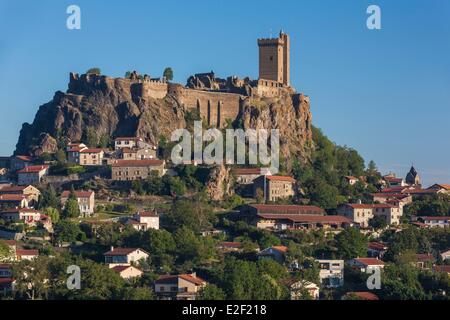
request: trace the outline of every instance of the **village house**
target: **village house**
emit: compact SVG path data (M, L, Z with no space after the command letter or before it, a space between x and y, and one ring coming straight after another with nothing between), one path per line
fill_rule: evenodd
M160 276L154 283L154 290L156 295L159 300L195 300L200 290L206 286L207 282L202 279L197 277L195 273L190 274L168 275Z
M428 188L428 189L432 190L436 190L439 193L450 195L450 184L435 184Z
M373 218L377 216L383 217L388 225L400 225L400 219L403 214L403 208L394 206L387 204L363 204L359 203L357 204L348 204L342 205L338 207L337 211L339 215L344 216L352 220L360 225L360 227L365 228L369 227L369 221Z
M260 193L265 199L265 201L273 202L279 199L287 199L293 197L295 194L294 187L295 181L292 177L286 176L260 176L254 180L254 193L253 195L255 199Z
M404 186L408 186L402 178L398 178L394 175L396 174L390 174L383 177L383 180L388 188L395 187Z
M38 257L39 255L39 251L34 249L17 249L16 252L16 259L17 261L28 260L32 260Z
M355 258L349 261L349 265L357 269L361 272L365 273L367 272L371 272L376 269L383 268L384 268L385 264L385 263L377 258Z
M100 148L90 148L77 146L70 148L67 152L68 156L67 158L69 163L85 166L99 166L103 164L104 150Z
M357 177L351 176L346 176L345 178L348 183L348 184L352 186L356 184L359 180Z
M431 268L436 260L433 255L429 254L415 254L414 256L414 260L411 264L417 268L426 270Z
M117 265L110 268L114 271L119 274L122 279L128 280L138 278L142 276L143 272L139 269L133 266L129 265Z
M155 148L126 148L128 147L120 149L120 155L121 159L126 160L137 160L154 159L157 157L156 150Z
M112 180L123 181L128 181L146 179L151 175L151 172L157 172L159 176L165 175L165 163L163 160L151 159L146 160L119 160L115 161L112 165Z
M22 221L26 224L30 226L36 226L37 223L41 221L41 212L37 210L28 208L11 208L13 209L8 209L0 213L0 218L7 221L16 222Z
M0 195L0 209L17 208L15 207L24 208L29 206L29 204L28 197L24 195L10 194L2 194L4 195Z
M338 287L343 286L344 282L344 260L336 260L320 259L315 260L319 263L319 270L320 268L319 275L320 281L323 286L327 288L334 288Z
M293 300L301 300L303 297L303 293L306 291L313 300L317 300L319 299L320 291L319 287L317 284L307 281L301 280L299 281L290 281L289 285L290 293L290 299Z
M448 260L450 260L450 249L447 250L442 252L441 251L440 255L443 261Z
M74 195L78 203L79 209L82 217L89 217L93 215L94 214L95 206L95 192L91 191L74 191ZM72 192L67 190L62 192L61 197L61 206L64 207Z
M14 283L12 265L10 264L0 264L0 296L8 293L14 290Z
M33 158L29 156L22 155L19 155L11 157L10 164L10 168L12 172L16 172L17 171L25 168L32 165L33 163Z
M103 254L105 258L105 263L109 264L110 269L111 268L118 265L125 265L125 266L133 264L138 264L140 260L146 260L149 256L149 254L143 250L139 248L117 248L111 247L111 250Z
M271 259L281 264L284 262L285 256L289 249L285 246L273 246L262 250L258 253L258 259L264 259L262 258Z
M275 214L298 215L324 215L325 211L321 208L316 206L306 205L287 205L265 204L250 204L242 207L241 212L241 216L256 216L260 214Z
M28 166L18 171L17 170L18 178L18 185L35 185L39 184L44 176L48 175L48 172L49 166L45 165L38 165L36 166Z
M115 150L119 150L125 148L131 149L136 148L140 149L144 148L155 149L151 144L145 142L143 138L139 137L117 137L115 140Z
M143 212L138 212L130 219L126 222L129 224L136 230L141 231L145 231L149 229L154 229L158 230L159 228L159 217L157 213L156 212L148 211L141 211Z
M384 244L380 242L369 242L368 246L368 250L367 252L369 257L375 258L382 259L384 255L388 249L387 245Z
M303 229L307 230L312 229L340 229L352 226L354 223L348 217L329 215L325 216L321 215L296 215L274 214L258 214L254 223L257 228L264 229L282 230L291 229Z
M372 201L375 203L388 204L396 206L400 206L402 207L413 202L412 195L400 193L373 193L372 195L371 193Z
M232 170L232 174L235 176L235 180L237 184L248 185L253 183L255 179L263 175L262 171L261 173L261 168L237 168ZM269 172L265 172L266 174L271 175L271 173Z
M28 202L29 200L29 205L33 205L35 203L39 200L40 192L37 188L31 185L16 186L16 185L5 185L1 187L0 188L0 195L6 194L10 194L21 195L27 196Z
M431 228L438 227L444 228L450 226L450 216L424 216L418 218L418 221L423 223L427 226Z
M450 278L450 265L437 265L433 266L433 271L435 272L442 273L446 273Z

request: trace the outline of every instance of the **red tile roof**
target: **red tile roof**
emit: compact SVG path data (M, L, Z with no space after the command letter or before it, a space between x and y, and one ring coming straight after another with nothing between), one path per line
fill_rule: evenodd
M99 148L85 148L80 151L80 153L99 153L103 151L103 149Z
M14 280L13 278L0 278L0 285L11 284L15 281Z
M437 265L433 267L433 270L437 272L441 272L450 273L450 265Z
M389 182L402 182L403 180L402 178L390 177L384 177L384 181L385 180Z
M0 212L1 213L40 213L40 211L30 208L9 208L11 209L7 209L4 211Z
M351 295L355 296L360 299L363 300L371 300L376 301L374 300L379 300L379 297L376 295L370 292L349 292L345 295Z
M353 260L357 261L362 264L366 266L379 265L385 265L384 262L378 259L374 258L356 258Z
M352 223L353 221L348 218L343 216L331 215L323 216L325 215L307 215L277 214L258 214L258 216L264 219L273 220L287 220L298 223Z
M370 242L368 246L370 249L375 250L386 250L387 248L388 247L384 244L379 242Z
M288 247L284 246L272 246L272 248L282 252L285 253L288 251Z
M422 262L434 261L435 259L433 255L427 254L416 254L415 256L417 260L417 261Z
M29 156L23 155L17 155L19 156L15 156L15 158L26 162L30 162L33 161L33 158Z
M75 197L80 198L88 198L95 192L93 191L74 191L74 193ZM67 191L63 191L61 195L62 198L68 198L70 195L71 191L65 190Z
M0 201L23 201L21 200L28 198L24 195L18 194L2 194L4 195L0 195Z
M20 256L37 256L39 255L39 251L34 249L17 249L16 252L17 255Z
M114 248L114 249L105 253L104 252L104 256L122 256L127 255L137 250L139 250L145 253L146 253L145 251L139 248Z
M116 160L118 161L114 163L113 162L112 167L144 167L159 166L163 164L164 162L163 160L153 159L147 159L145 160Z
M240 248L244 245L240 242L221 242L219 245L219 246L231 248Z
M387 204L347 204L344 206L352 207L350 208L357 209L368 209L385 208L395 208L394 206Z
M296 205L278 205L256 204L252 204L248 206L256 209L260 213L276 214L278 213L301 214L315 214L322 215L324 214L324 210L316 206L310 206L304 205L306 206Z
M271 181L283 181L295 183L293 182L297 181L293 178L289 176L266 176L267 179Z
M259 168L235 168L237 169L233 169L232 172L237 175L261 175L261 169Z
M174 283L178 282L178 278L182 278L182 279L195 284L198 285L202 285L206 282L204 280L198 277L195 277L191 275L185 274L181 274L179 275L164 275L159 277L159 278L154 282L159 284L164 283Z
M432 189L409 189L404 192L412 195L423 194L435 194L439 191Z
M156 212L150 211L141 211L143 212L138 212L137 214L142 217L158 217L158 214Z
M50 167L47 165L39 165L37 166L30 166L26 167L23 169L18 171L17 173L37 173L44 170L48 169Z
M438 220L450 220L450 216L423 216L418 218L420 218L420 219L433 221Z
M115 266L111 268L114 271L118 273L119 273L132 267L133 266L127 265L122 265L120 266ZM138 268L134 267L135 268L138 270L139 270Z
M11 192L18 192L22 191L29 186L7 186L0 189L0 193Z

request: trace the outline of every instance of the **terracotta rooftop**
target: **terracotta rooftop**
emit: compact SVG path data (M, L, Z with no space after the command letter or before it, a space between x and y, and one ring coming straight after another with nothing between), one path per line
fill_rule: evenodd
M260 175L261 173L261 169L259 168L235 168L237 169L233 169L232 172L237 175Z
M256 204L252 204L248 206L256 209L260 213L276 214L278 213L301 214L315 214L322 215L324 214L324 210L316 206L312 206L306 205L305 206L299 205L278 205Z
M45 165L40 165L36 166L31 166L25 167L25 168L18 171L18 173L37 173L41 171L45 170L49 168L49 166Z
M287 220L298 223L352 223L353 221L348 218L343 216L333 215L303 215L293 214L295 215L289 214L258 214L258 216L264 219L273 220Z
M0 201L23 201L21 200L28 198L24 195L18 194L4 194L0 195Z
M40 213L40 211L30 208L9 208L11 209L7 209L1 212L0 213Z
M32 157L24 155L17 155L19 156L15 156L15 158L21 160L21 161L30 162L33 160Z
M127 265L122 265L120 266L115 266L111 268L114 271L118 273L119 273L133 266Z
M95 192L93 191L74 191L74 193L75 197L80 198L88 198ZM61 198L67 198L70 196L71 192L72 191L65 190L67 191L63 191L61 195Z
M370 292L349 292L345 295L352 295L357 297L358 298L362 300L379 300L379 297L376 295Z
M272 246L272 248L282 252L285 253L288 251L288 247L284 246Z
M34 249L17 249L16 252L17 255L20 256L37 256L39 255L39 251Z
M366 266L379 265L384 265L386 264L382 261L378 259L374 258L356 258L353 260L357 261L362 264Z
M143 212L139 212L136 214L142 217L158 217L158 214L156 212L152 211L141 211Z
M181 274L179 275L164 275L159 277L155 282L156 283L176 283L178 282L178 278L181 278L186 281L193 283L197 285L202 285L206 282L204 280L198 277L195 277L191 275L185 274Z
M297 181L293 178L289 176L266 176L266 179L272 181L283 181L295 183L293 182Z
M348 206L354 209L368 209L385 208L395 208L394 206L387 204L347 204L344 206Z
M241 248L243 244L240 242L221 242L219 245L223 247L236 248Z
M81 150L80 153L99 153L103 151L103 149L99 148L85 148Z
M450 273L450 265L437 265L433 267L433 270L437 272L441 272Z
M29 186L17 186L13 185L15 186L6 186L0 189L0 193L9 192L18 192L22 191Z
M418 217L421 219L430 221L441 220L450 220L450 216L421 216L423 217Z
M368 246L368 248L375 250L386 250L387 246L385 244L378 242L370 242Z
M417 260L417 261L422 262L434 261L435 259L433 255L427 254L416 254L415 256Z

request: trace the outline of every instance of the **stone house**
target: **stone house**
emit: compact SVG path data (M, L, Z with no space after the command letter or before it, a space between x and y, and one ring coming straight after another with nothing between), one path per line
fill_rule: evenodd
M157 155L156 153L156 149L154 148L126 148L128 147L120 149L121 157L124 160L138 160L151 159L155 159Z
M82 217L89 217L93 215L94 214L95 206L95 192L91 191L74 191L74 195L78 203L80 212ZM61 200L61 206L64 207L72 192L67 190L62 192L60 202Z
M287 199L295 195L294 188L295 181L292 177L286 176L260 176L254 180L254 195L255 199L258 195L258 192L262 192L265 197L265 200L271 202L276 201L279 199Z
M40 221L41 221L42 216L40 211L34 209L26 208L15 208L13 209L9 209L0 213L0 218L1 218L8 221L15 222L23 221L26 224L30 226L34 226Z
M195 300L200 290L206 286L207 282L201 278L197 277L195 273L190 274L168 275L160 276L154 283L154 290L156 295L159 300Z
M119 160L115 161L112 165L112 180L123 181L128 181L146 179L151 175L151 172L156 171L160 177L165 174L165 163L163 160L151 159L145 160Z
M18 178L18 185L35 185L39 184L44 176L48 175L49 166L45 165L40 165L36 166L28 166L18 171L17 170Z
M449 227L450 225L450 216L422 216L424 217L419 217L418 220L425 224L427 226L431 228L439 227L442 228Z
M28 204L32 205L34 201L35 203L39 200L40 192L37 188L31 185L25 186L27 185L20 186L8 185L10 186L6 186L0 187L0 195L9 194L22 195L27 196L28 201L31 202Z
M245 185L252 184L256 178L260 177L262 175L261 168L237 168L232 170L232 174L234 174L236 181L237 184L241 184ZM270 171L268 174L270 175Z
M103 164L104 150L100 148L93 148L81 147L77 146L72 148L67 151L68 157L68 162L71 163L84 166L99 166Z
M4 195L0 195L0 209L17 208L15 207L23 208L28 207L29 204L28 197L24 195L10 194L2 194Z
M33 158L29 156L22 155L19 155L11 157L10 162L10 170L14 172L25 168L26 167L31 166L33 163Z
M152 149L152 145L149 145L151 144L145 142L143 138L139 137L117 137L115 140L115 150L126 148L132 149L135 148L141 149L142 148L147 148Z
M344 216L352 220L360 225L360 227L365 228L369 227L369 221L376 216L380 216L384 218L387 224L392 225L396 225L400 224L400 219L403 214L403 207L396 207L389 204L363 204L359 203L357 204L347 204L339 206L337 210L338 215Z

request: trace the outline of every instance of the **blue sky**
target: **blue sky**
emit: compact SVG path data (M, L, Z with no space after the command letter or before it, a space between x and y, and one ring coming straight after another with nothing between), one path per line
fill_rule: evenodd
M184 83L190 74L214 70L218 76L236 75L258 78L258 55L256 38L269 36L271 29L275 36L281 27L291 36L291 79L295 88L311 97L314 124L322 129L334 142L356 148L368 162L372 158L383 172L392 171L404 176L413 162L427 185L435 182L450 183L450 2L442 0L372 1L355 0L341 1L238 1L232 0L168 1L92 1L72 0L10 1L0 0L0 91L1 127L0 154L7 155L13 152L22 122L32 121L39 105L51 100L56 90L66 91L70 71L82 73L91 67L99 66L104 74L117 77L133 69L159 77L165 66L172 66L177 82ZM382 12L382 30L372 31L366 28L366 10L369 4L380 5ZM66 25L66 7L71 4L80 5L82 16L82 30L67 30Z

